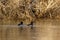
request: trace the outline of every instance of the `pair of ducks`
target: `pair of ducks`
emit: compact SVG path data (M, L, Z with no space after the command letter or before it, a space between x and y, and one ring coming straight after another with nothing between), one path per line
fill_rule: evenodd
M32 30L33 28L33 22L32 22L29 24L26 25L31 27ZM24 25L23 22L19 23L18 26L21 26L22 29L24 27L20 25Z

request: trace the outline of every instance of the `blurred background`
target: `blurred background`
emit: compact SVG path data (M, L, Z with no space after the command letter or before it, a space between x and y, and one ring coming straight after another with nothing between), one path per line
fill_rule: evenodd
M60 0L0 0L0 40L60 40ZM30 23L31 22L33 21L35 23L33 24L34 26L32 30L30 26L26 27L27 26L24 26L22 31L20 27L20 26L17 25L21 22L22 22L26 25Z

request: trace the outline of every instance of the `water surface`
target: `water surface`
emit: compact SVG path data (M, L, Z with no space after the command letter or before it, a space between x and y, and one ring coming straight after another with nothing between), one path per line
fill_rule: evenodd
M38 20L40 21L36 21L34 24L34 28L32 29L29 27L24 27L23 30L19 29L21 28L16 25L16 27L7 26L3 25L5 26L1 25L0 28L0 40L60 40L60 20Z

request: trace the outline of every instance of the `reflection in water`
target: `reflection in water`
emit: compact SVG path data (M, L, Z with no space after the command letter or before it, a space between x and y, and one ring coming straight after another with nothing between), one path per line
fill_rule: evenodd
M0 40L60 40L60 21L58 20L39 20L41 21L36 21L35 26L32 30L30 27L24 27L22 31L20 28L21 27L10 27L12 26L8 27L2 25L1 27L0 25Z
M36 40L35 36L36 37L37 36L36 33L36 29L35 28L33 29L26 29L20 30L20 35L19 33L20 37L21 38L23 39L21 40Z

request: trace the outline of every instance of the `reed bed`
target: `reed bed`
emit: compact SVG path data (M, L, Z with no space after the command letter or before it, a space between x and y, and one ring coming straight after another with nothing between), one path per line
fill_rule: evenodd
M3 24L3 23L7 24L11 24L12 22L15 23L22 21L28 21L28 22L37 20L38 19L46 19L44 18L51 19L60 19L60 0L0 0L0 23Z

